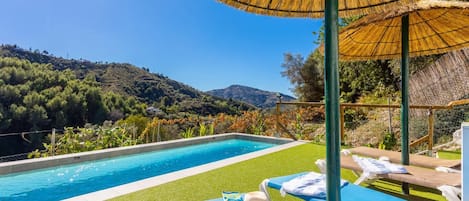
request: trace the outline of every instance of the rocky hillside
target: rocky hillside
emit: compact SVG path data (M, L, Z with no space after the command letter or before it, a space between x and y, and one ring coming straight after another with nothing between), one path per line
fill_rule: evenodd
M266 91L250 87L238 85L232 85L224 89L217 89L209 91L207 93L218 97L246 102L260 108L267 108L274 107L276 102L278 101L277 93L273 92ZM284 94L280 94L282 97L282 101L292 101L296 100L295 98Z

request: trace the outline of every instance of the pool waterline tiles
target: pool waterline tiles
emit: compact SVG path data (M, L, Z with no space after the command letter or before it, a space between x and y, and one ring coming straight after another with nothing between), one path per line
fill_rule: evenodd
M93 188L87 189L89 187L87 185L83 185L75 187L80 192L72 192L71 196L95 191L101 189L138 180L147 178L153 176L158 175L161 173L154 174L153 172L156 170L149 170L151 173L150 175L142 176L139 175L145 172L145 168L150 168L151 165L147 167L143 165L143 169L139 169L141 165L139 164L149 160L152 161L158 158L164 158L169 156L155 156L152 158L147 155L145 159L143 156L150 154L145 151L140 155L144 158L139 159L135 161L131 160L122 162L119 163L129 164L130 168L130 175L134 174L140 176L132 179L125 179L126 176L118 175L113 175L118 173L111 171L117 164L113 164L115 159L106 160L104 163L101 161L96 161L92 163L86 163L82 164L74 169L69 169L62 167L57 168L47 174L44 174L41 178L40 174L33 174L31 181L32 182L40 183L42 177L42 180L53 180L52 183L55 183L57 178L63 176L70 180L70 183L76 182L72 180L80 181L81 176L85 177L84 181L89 177L92 181L99 185L98 189ZM179 152L174 152L179 154L182 158L178 159L184 161L184 163L178 162L174 162L183 166L181 167L176 167L176 169L170 165L166 165L168 161L164 161L155 169L163 169L162 174L180 169L194 166L221 159L224 157L216 157L207 161L199 161L199 158L208 158L206 157L200 157L207 155L221 155L216 153L212 154L203 152L203 148L199 145L195 145L197 151L201 151L198 156L192 157L193 161L191 158L192 155L187 153L194 152L189 149L187 149L186 145L199 144L208 141L214 143L209 143L217 149L221 153L225 152L224 146L228 150L231 145L216 145L220 140L231 139L250 138L251 141L246 142L255 144L252 146L263 146L268 145L264 148L271 146L269 144L256 142L257 141L267 141L274 142L278 144L289 142L284 140L279 140L275 138L259 138L256 136L245 135L239 134L226 134L222 135L219 135L207 137L188 140L183 140L175 141L171 143L161 143L159 148L154 146L152 149L157 150L162 150L156 153L164 153L168 147L180 147L174 150L179 150ZM93 172L95 169L101 171L105 172L109 170L110 173L116 181L114 185L113 180L106 182L105 181L105 185L101 185L101 177L95 180L93 173L86 172L91 170ZM143 146L139 145L140 146L134 146L132 150L138 149L140 151L129 151L128 149L124 149L124 154L126 153L135 152L139 153L143 150L149 150L148 145ZM85 159L94 158L90 156L82 153L81 155L86 157L69 156L75 160L85 158ZM37 193L42 190L39 186L38 189L34 189L34 185L32 188L30 193ZM107 150L113 155L123 150ZM48 174L54 174L57 173L56 177L47 177ZM106 154L99 152L100 158ZM69 182L64 182L65 188ZM173 153L168 153L165 155L173 155ZM253 150L245 150L247 153ZM65 197L59 197L59 199L63 199ZM242 155L243 150L239 151ZM231 151L237 152L237 150L233 150ZM172 162L168 158L170 164ZM20 177L16 178L16 179L20 180ZM161 146L163 144L164 150ZM35 160L29 160L33 162ZM136 171L139 174L135 174ZM62 158L60 157L55 157L56 158ZM73 187L67 187L70 188L75 188ZM140 149L143 147L145 149ZM228 157L233 155L229 155ZM53 159L54 157L50 157ZM135 166L135 170L133 166ZM51 171L50 169L47 171ZM24 173L18 174L20 175ZM85 189L84 191L81 189Z

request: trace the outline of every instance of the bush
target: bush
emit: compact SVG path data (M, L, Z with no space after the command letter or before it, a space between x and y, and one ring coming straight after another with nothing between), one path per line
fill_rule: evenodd
M118 126L125 127L137 127L136 134L140 135L143 132L150 120L146 117L141 115L131 115L126 118L127 119L117 121L116 123Z
M397 144L397 139L395 137L394 133L387 132L384 136L384 138L382 142L379 144L380 148L388 150L392 150Z
M345 112L344 116L345 120L345 128L350 129L355 129L359 126L367 122L367 115L361 110L350 109L346 109Z
M99 127L81 128L74 128L70 127L65 129L64 134L60 136L54 146L52 144L44 143L44 147L46 148L45 152L41 153L37 150L36 150L28 155L29 158L40 157L47 157L49 153L53 152L57 155L104 149L116 147L135 145L137 144L138 140L133 138L132 135L127 128L123 127L111 127L97 126Z

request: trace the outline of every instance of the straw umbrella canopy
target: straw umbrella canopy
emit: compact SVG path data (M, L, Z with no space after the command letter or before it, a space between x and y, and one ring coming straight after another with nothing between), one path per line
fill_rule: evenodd
M339 39L340 43L339 50L339 56L341 60L394 59L401 58L401 16L409 15L409 56L412 57L426 55L443 53L469 46L469 2L443 1L421 1L417 3L404 6L396 10L392 10L384 13L369 15L353 23L340 31Z
M339 99L338 66L338 15L344 17L353 15L384 11L392 6L408 2L414 0L321 0L217 0L233 7L252 13L284 17L314 18L325 16L325 22L325 85L326 124L326 140L327 184L327 200L340 201L340 152Z
M283 17L315 18L320 18L324 16L325 6L325 0L219 0L219 1L231 6L251 13ZM399 5L403 3L412 2L412 0L406 0L402 1L394 0L338 0L338 12L339 16L344 17L367 14L381 12Z
M410 57L442 53L449 51L463 48L469 46L469 2L441 1L422 1L417 3L404 6L394 10L378 14L369 15L353 23L341 31L339 36L340 40L339 55L342 60L355 60L384 59L401 58L401 134L402 164L409 164L409 147L408 136L409 104L408 87L409 71L408 66ZM408 184L404 184L403 189L404 193L408 194Z

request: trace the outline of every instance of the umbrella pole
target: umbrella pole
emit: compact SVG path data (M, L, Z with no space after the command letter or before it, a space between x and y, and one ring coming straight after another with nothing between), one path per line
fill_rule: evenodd
M408 89L409 81L409 17L410 16L406 15L401 18L401 52L401 98L401 143L402 165L409 165L409 141L408 143L409 135L409 130L408 126L409 120L409 93ZM409 195L409 183L402 183L402 190L404 194Z
M325 1L325 77L325 90L326 128L326 144L327 180L327 200L336 201L340 201L340 139L339 106L338 55L338 0Z

